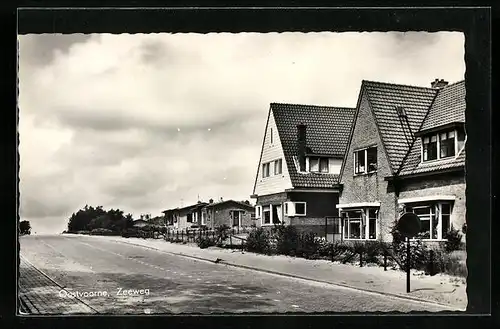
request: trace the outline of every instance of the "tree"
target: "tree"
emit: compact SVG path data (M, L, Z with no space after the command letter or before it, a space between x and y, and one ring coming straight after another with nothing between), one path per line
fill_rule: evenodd
M31 231L31 226L29 221L24 220L19 223L19 230L21 235L30 235Z

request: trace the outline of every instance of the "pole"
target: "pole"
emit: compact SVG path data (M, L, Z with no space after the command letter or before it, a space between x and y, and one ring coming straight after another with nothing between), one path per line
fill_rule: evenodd
M411 268L410 261L410 240L407 236L406 241L407 239L407 252L406 263L407 261L406 268L406 274L407 280L406 289L407 293L410 293L410 266Z
M384 271L387 271L387 252L384 248Z

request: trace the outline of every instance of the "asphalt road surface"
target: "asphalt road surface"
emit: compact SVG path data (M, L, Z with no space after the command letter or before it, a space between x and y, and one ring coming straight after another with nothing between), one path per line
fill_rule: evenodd
M40 235L21 237L21 255L63 287L74 294L78 294L85 303L100 313L125 314L192 313L236 313L257 312L261 313L304 312L378 312L441 311L445 309L437 305L383 296L325 284L321 284L207 262L195 260L133 245L81 236L68 238L63 235ZM70 298L61 295L56 298Z

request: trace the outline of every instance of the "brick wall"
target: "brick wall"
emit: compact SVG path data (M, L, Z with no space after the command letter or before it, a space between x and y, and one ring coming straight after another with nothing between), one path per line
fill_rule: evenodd
M385 177L391 175L390 166L373 117L366 95L363 95L360 103L359 112L355 124L353 136L347 153L341 180L341 184L343 184L343 189L339 199L339 203L380 202L378 229L380 239L384 241L391 241L392 239L390 232L394 224L396 216L396 203L395 194L391 190L384 178ZM354 176L354 151L361 148L369 147L371 146L377 146L377 172L365 175Z
M210 213L209 219L207 216L207 227L216 227L224 225L232 226L231 210L232 211L236 210L245 212L241 216L241 224L243 227L248 226L255 224L256 220L252 220L252 216L255 212L255 209L251 209L242 207L238 207L233 204L228 204L211 208L207 211Z

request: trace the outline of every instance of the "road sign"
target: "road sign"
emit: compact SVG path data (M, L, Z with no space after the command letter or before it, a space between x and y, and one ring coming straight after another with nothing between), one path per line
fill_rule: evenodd
M408 212L404 214L403 214L398 221L397 225L397 229L404 237L408 238L412 238L418 234L420 232L421 228L421 223L419 217L413 213Z
M421 229L421 223L419 217L413 213L406 212L408 213L403 214L398 221L397 225L397 229L406 239L407 248L406 253L406 275L407 280L406 288L408 294L410 291L410 271L411 261L410 244L410 239L419 233Z

